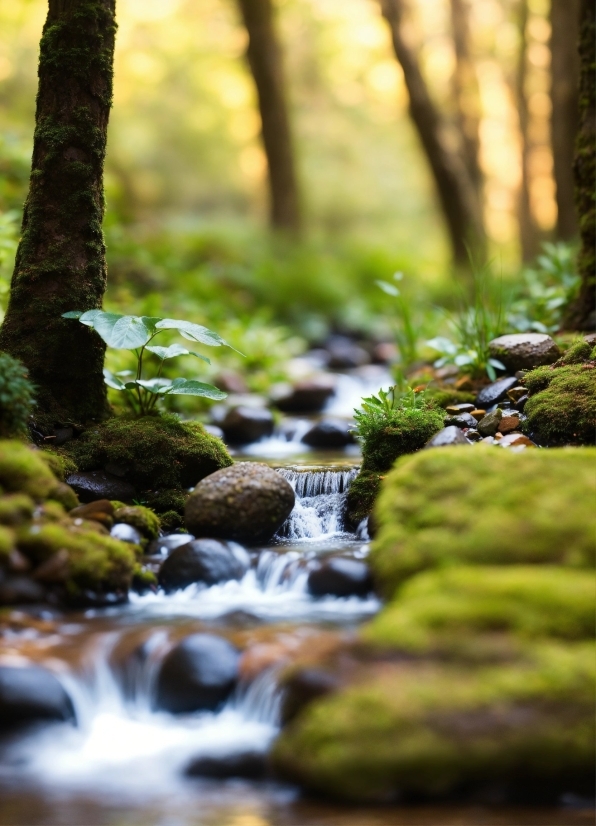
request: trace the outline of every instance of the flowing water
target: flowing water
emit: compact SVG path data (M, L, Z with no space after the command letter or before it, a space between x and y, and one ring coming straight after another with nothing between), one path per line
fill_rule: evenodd
M173 594L131 595L128 605L67 615L46 612L34 619L14 613L0 642L0 661L12 663L39 662L56 673L73 700L78 724L52 724L4 743L0 761L0 825L21 826L36 824L63 826L298 826L359 826L521 824L570 826L592 822L591 813L580 809L558 810L465 808L341 807L303 800L297 789L268 781L219 781L187 777L185 769L197 757L219 758L242 754L265 755L279 730L280 695L276 674L285 661L324 633L348 635L380 607L375 596L313 599L307 588L308 573L321 559L334 553L365 560L369 548L364 525L355 536L345 530L343 517L347 490L358 469L344 452L341 463L318 466L295 464L277 468L296 491L296 506L271 546L250 550L251 566L242 580L210 586L194 585ZM197 631L220 634L246 652L273 652L266 665L242 680L232 696L219 711L174 716L154 709L155 683L161 661L176 642ZM270 458L281 452L273 437L251 453ZM334 412L342 412L353 401L354 387L347 382Z

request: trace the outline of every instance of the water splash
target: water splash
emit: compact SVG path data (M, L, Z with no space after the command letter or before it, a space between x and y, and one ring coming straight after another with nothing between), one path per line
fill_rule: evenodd
M288 467L277 471L291 484L296 494L296 503L293 511L278 533L278 537L292 540L319 539L323 537L334 537L345 533L344 517L347 492L351 483L358 473L357 467L314 470L306 468Z

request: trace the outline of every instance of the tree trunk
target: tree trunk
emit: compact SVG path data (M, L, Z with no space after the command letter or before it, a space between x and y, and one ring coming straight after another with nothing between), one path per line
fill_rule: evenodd
M483 177L479 159L480 153L480 91L475 66L470 47L469 6L467 0L451 0L451 19L456 63L453 79L453 89L457 110L457 118L462 141L463 156L471 180L476 188L478 201L482 202Z
M578 227L574 202L573 165L575 142L577 134L578 115L579 56L577 47L579 31L579 0L551 0L550 18L551 22L551 100L552 106L551 127L554 170L558 216L557 221L557 237L561 240L571 240L577 235Z
M273 228L286 231L295 235L300 232L301 224L300 204L289 115L285 92L282 53L275 29L272 0L238 0L243 19L248 35L247 59L253 76L257 92L262 125L262 139L268 163L268 175L270 195L270 221Z
M581 280L580 292L569 312L565 326L570 329L593 330L596 326L596 212L595 208L596 172L596 8L592 0L581 0L579 54L580 60L579 111L579 128L574 165L576 201L580 232L581 246L578 256L577 265Z
M482 263L486 255L486 241L481 208L465 165L459 154L448 148L445 139L446 125L439 111L432 100L418 61L415 47L407 39L404 22L405 6L404 0L381 0L382 13L389 25L396 57L402 67L409 96L410 113L431 169L451 243L454 262L459 266L469 267L468 247L476 261Z
M105 345L94 331L61 316L65 311L99 309L106 284L105 249L101 225L104 211L103 170L109 112L111 104L115 23L115 0L49 0L49 9L40 44L39 77L31 177L7 313L0 332L0 348L23 360L37 389L38 410L42 421L84 423L104 417L107 411L107 398L102 374Z
M518 13L518 26L520 41L515 87L518 112L521 147L521 181L519 194L518 213L521 253L523 262L534 260L539 251L539 233L532 214L530 198L530 175L529 164L530 152L529 127L529 113L526 89L526 85L528 54L527 33L528 13L528 5L527 0L519 0Z

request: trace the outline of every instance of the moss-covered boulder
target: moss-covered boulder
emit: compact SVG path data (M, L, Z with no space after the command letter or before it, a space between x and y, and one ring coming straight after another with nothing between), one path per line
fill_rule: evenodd
M123 506L115 509L113 517L115 523L125 523L135 528L145 539L151 540L158 538L160 527L160 519L151 509L141 506Z
M80 471L102 470L128 482L157 510L172 510L172 492L176 493L181 500L179 504L183 506L182 492L213 472L232 464L232 460L221 440L211 436L197 422L181 422L176 416L164 415L135 419L123 417L114 418L87 430L77 439L67 443L62 450L75 461ZM161 502L160 497L164 492L168 493L167 502Z
M369 516L372 510L378 494L384 474L371 471L361 471L358 475L351 483L347 494L346 503L346 522L348 527L355 531L361 521Z
M571 444L592 445L596 443L596 361L591 360L578 363L578 356L587 353L586 343L578 343L553 367L541 367L526 374L523 380L530 394L524 409L527 419L523 424L523 430L540 444L551 446Z
M71 515L67 512L79 503L72 489L56 477L50 468L45 451L36 450L18 441L3 440L0 445L0 603L11 604L20 600L25 592L35 593L37 600L46 598L66 604L97 605L125 599L133 579L140 580L143 575L139 568L141 548L110 537L104 526L75 512ZM157 518L154 514L144 521L154 534ZM30 588L23 590L22 583L28 578ZM146 509L140 508L142 517Z
M566 640L585 640L594 637L595 585L593 572L553 566L510 565L506 566L458 565L421 573L406 582L399 591L399 597L387 605L375 619L364 628L361 638L376 647L419 655L436 655L472 659L509 655L517 649L504 642L503 635L512 635L522 644L542 637Z
M427 660L369 666L367 679L310 705L285 729L273 749L272 762L280 775L310 790L346 800L382 802L398 798L402 800L470 795L477 799L497 793L504 799L537 798L552 803L562 792L592 793L594 769L594 694L595 668L592 643L555 644L546 642L535 646L530 654L520 661L475 667Z
M591 449L569 449L515 453L504 450L475 448L465 452L454 447L437 451L424 451L412 457L404 457L384 481L375 512L378 530L371 552L370 561L379 589L389 597L405 579L422 570L457 563L470 564L561 564L573 567L593 567L596 552L593 527L593 507L596 491L595 463L596 451Z

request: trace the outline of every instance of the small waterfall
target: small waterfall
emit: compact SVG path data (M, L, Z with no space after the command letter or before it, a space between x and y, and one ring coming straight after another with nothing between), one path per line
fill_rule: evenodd
M345 531L344 524L344 516L347 492L351 483L358 473L358 468L313 469L294 467L285 467L277 470L292 486L296 494L296 503L293 511L278 533L278 538L295 540L316 539L334 536Z

